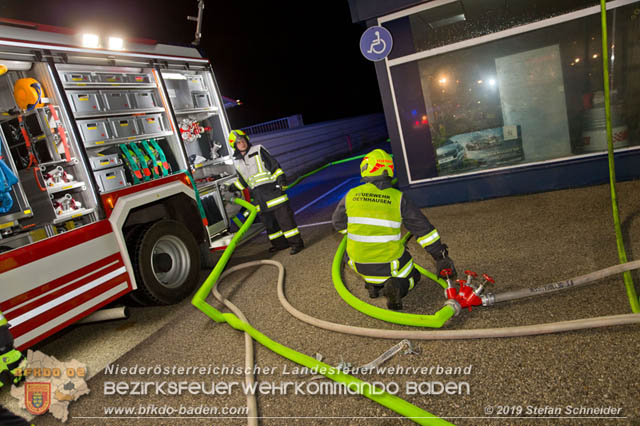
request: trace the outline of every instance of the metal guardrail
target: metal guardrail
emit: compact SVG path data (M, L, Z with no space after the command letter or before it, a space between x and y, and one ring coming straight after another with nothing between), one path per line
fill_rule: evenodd
M252 136L260 134L269 133L303 126L302 115L299 114L287 117L246 127L242 129L246 134Z
M388 138L387 130L383 114L371 114L352 118L314 124L251 137L251 144L262 144L279 162L289 181L297 176L333 160L338 159L353 152L359 151L366 145L382 141Z

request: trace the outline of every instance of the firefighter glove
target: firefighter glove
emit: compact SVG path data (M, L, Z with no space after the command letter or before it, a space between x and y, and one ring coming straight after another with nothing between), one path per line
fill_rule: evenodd
M11 347L11 349L0 355L0 388L4 385L19 384L24 378L22 371L26 366L26 358L21 352Z
M457 272L453 261L448 255L448 248L446 244L442 244L440 250L431 254L436 263L436 271L438 275L444 269L451 269L452 273L450 276L451 281L457 279Z

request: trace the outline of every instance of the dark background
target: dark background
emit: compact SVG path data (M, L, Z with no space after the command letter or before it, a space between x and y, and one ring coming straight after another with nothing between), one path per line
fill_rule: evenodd
M352 24L347 0L325 2L258 2L205 0L201 48L212 63L222 94L233 99L240 99L243 104L228 111L232 127L241 127L301 113L305 124L383 111L373 64L364 58L359 51L359 38L366 28L361 24ZM188 15L197 16L197 1L115 0L0 0L0 16L75 29L81 32L97 32L104 36L121 34L125 38L147 38L173 44L189 44L194 39L195 23L186 19Z

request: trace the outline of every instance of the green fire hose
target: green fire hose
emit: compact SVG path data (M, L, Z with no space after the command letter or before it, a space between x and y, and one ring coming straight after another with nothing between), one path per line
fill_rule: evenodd
M360 155L351 157L344 159L331 162L324 165L299 177L293 182L285 187L284 190L287 190L293 187L308 177L321 171L331 166L341 164L347 162L353 161L359 159L364 158L367 154ZM392 182L394 185L397 181L397 178L394 178ZM390 154L392 157L394 155Z
M345 302L355 309L367 315L384 321L398 324L418 327L441 328L456 312L452 306L446 305L433 315L423 315L402 313L380 308L365 302L351 294L345 286L341 276L342 261L346 247L347 238L345 235L335 255L332 266L332 278L334 286L339 294ZM443 285L442 280L420 267L419 271L424 275L446 288L447 284Z
M362 154L364 155L360 155L328 163L322 166L299 177L293 182L289 185L288 185L283 189L289 189L293 187L306 178L323 170L328 167L346 162L347 162L362 158L366 156L366 154Z
M615 186L616 182L611 120L610 101L608 58L607 24L605 0L601 0L602 49L603 61L603 70L605 109L606 127L608 150L608 159L612 208L617 247L620 263L627 263L627 257L621 230L616 190ZM640 305L633 281L630 270L623 274L626 290L633 313L640 313Z
M396 396L386 392L354 377L344 373L333 367L278 343L269 338L233 314L221 312L206 302L206 298L213 289L236 247L239 241L254 221L257 214L256 208L245 201L237 198L232 201L250 210L250 215L233 238L210 274L192 299L192 304L215 322L226 322L234 328L247 333L254 339L276 353L294 362L322 373L326 377L337 382L345 384L348 388L372 400L421 425L449 425L452 424Z

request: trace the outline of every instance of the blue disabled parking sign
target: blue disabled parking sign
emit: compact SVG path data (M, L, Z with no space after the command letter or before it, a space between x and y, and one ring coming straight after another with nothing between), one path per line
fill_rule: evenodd
M360 49L364 57L372 61L380 61L387 57L392 48L392 37L389 31L385 28L381 26L374 26L367 29L362 35L360 41Z

